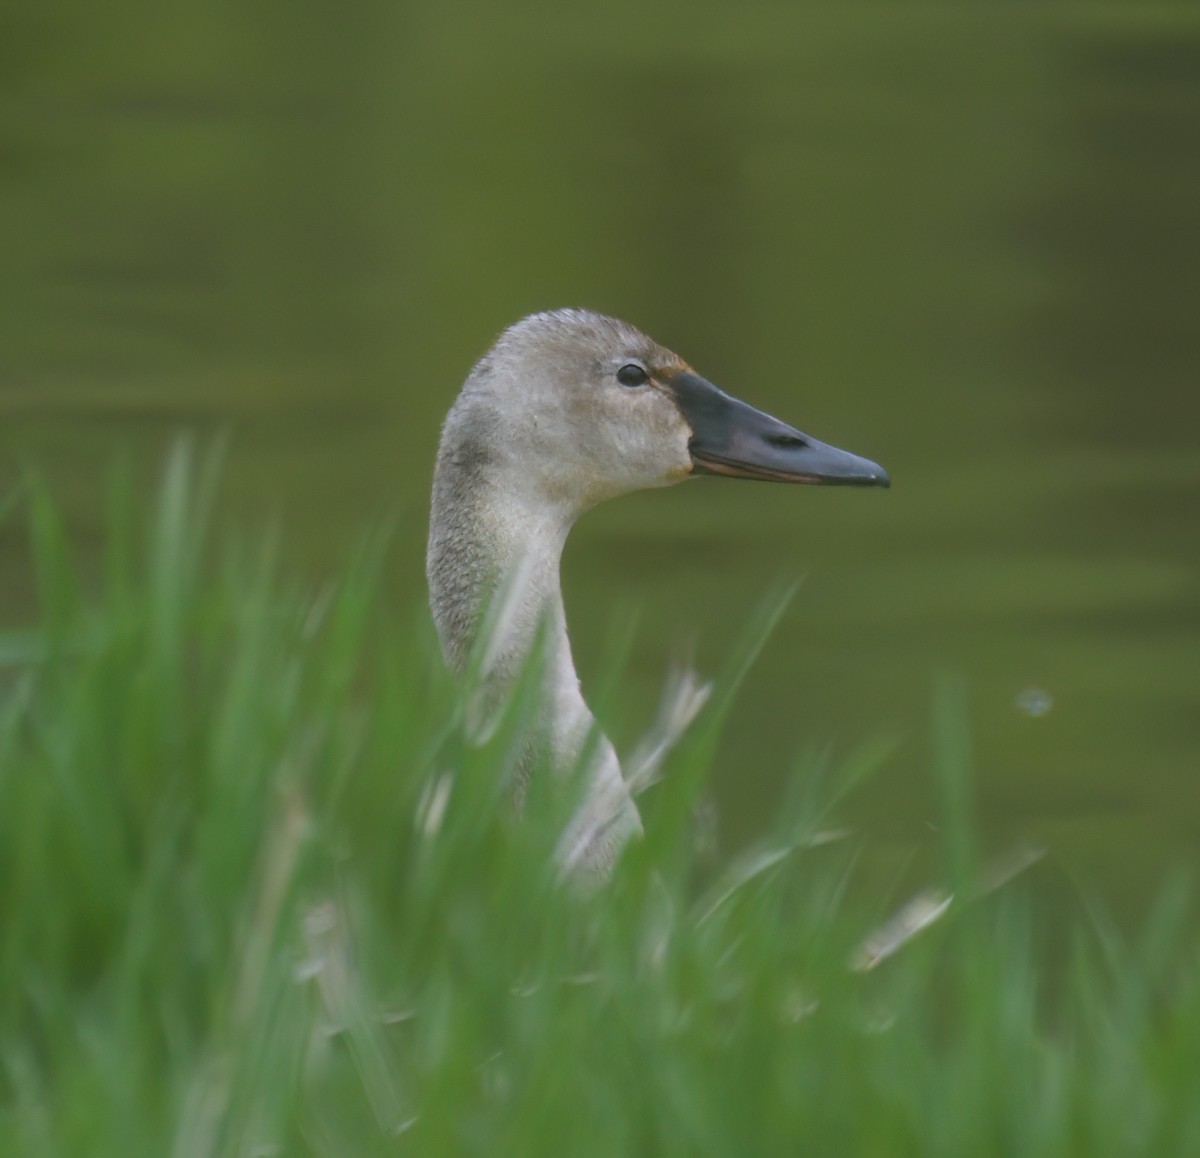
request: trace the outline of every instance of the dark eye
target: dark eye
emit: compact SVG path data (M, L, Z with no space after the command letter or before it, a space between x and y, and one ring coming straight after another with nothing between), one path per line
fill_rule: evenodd
M631 363L623 366L619 369L616 376L619 383L627 387L636 387L644 385L649 379L647 372L639 365Z

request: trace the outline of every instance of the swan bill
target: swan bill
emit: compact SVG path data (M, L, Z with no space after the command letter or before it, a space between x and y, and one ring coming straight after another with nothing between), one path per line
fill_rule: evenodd
M688 447L693 462L693 473L799 484L890 487L888 472L872 461L817 440L728 394L697 374L687 371L673 375L665 384L692 432Z

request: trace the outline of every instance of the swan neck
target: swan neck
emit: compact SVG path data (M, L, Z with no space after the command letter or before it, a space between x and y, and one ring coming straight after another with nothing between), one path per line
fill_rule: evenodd
M485 619L499 637L487 644L495 676L516 675L540 629L547 631L551 660L557 667L563 656L570 661L560 583L561 554L575 514L494 478L463 479L452 465L440 464L435 480L427 567L433 614L446 658L453 668L463 669Z

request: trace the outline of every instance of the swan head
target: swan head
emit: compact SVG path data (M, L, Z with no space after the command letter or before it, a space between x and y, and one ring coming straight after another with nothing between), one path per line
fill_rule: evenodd
M888 474L877 464L821 442L727 394L695 372L685 361L626 322L585 310L567 309L529 315L506 330L474 369L447 421L447 433L469 443L478 459L503 462L538 497L579 510L624 492L671 484L701 474L809 484L889 486Z

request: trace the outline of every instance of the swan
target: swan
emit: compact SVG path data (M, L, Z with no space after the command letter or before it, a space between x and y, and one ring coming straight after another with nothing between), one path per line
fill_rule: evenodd
M581 692L568 636L560 584L560 558L568 533L579 515L601 502L638 489L671 485L699 475L823 485L890 486L888 474L876 463L828 445L721 391L674 354L626 322L581 308L532 313L505 330L472 369L443 424L434 473L427 566L431 610L445 659L452 670L463 674L486 621L482 678L492 703L501 701L541 640L544 695L514 790L518 809L533 766L578 772L587 778L581 820L560 846L561 867L603 877L626 841L642 827L612 744L598 730ZM488 612L502 601L503 615Z

